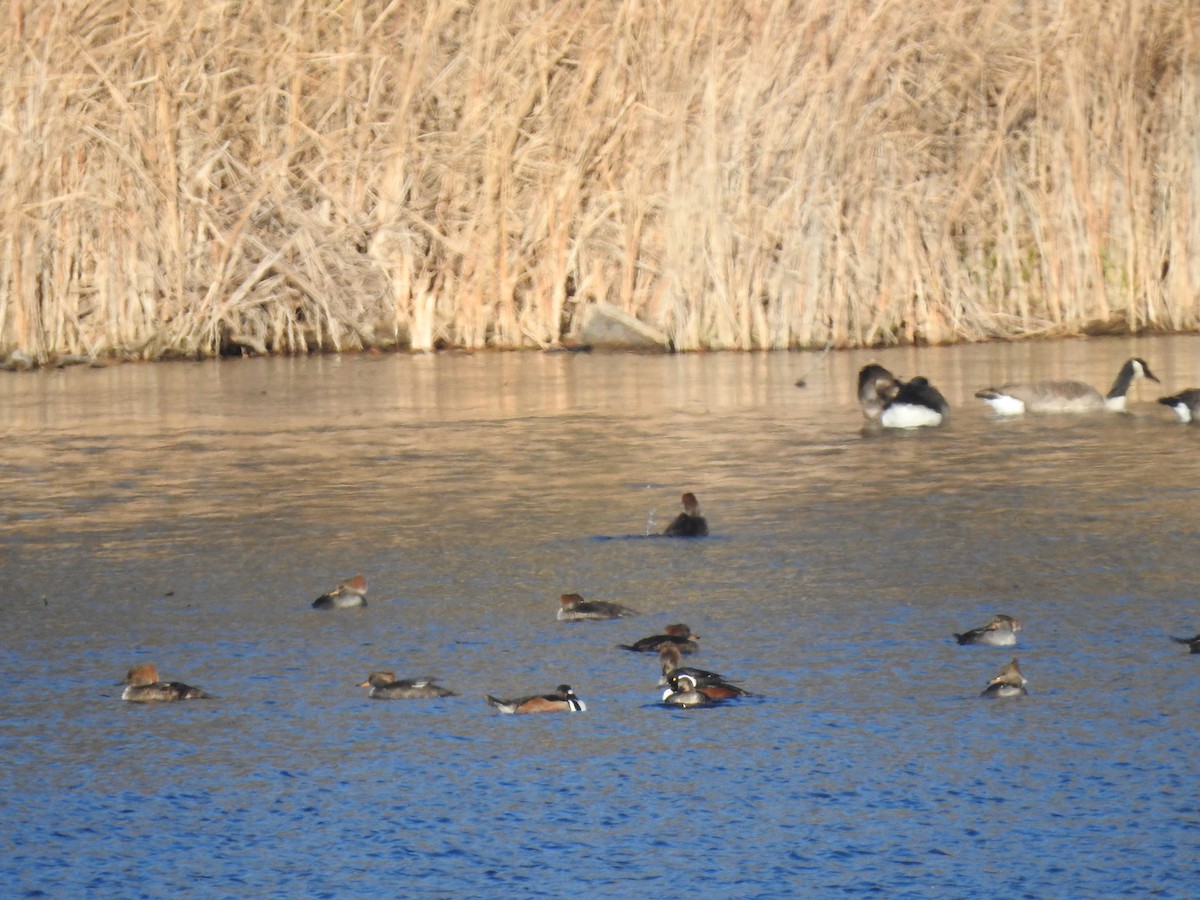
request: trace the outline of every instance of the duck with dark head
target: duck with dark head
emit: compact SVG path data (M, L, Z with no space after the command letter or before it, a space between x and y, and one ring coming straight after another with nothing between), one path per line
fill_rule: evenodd
M696 497L692 492L682 494L682 502L683 510L667 527L663 535L669 537L682 537L691 538L708 536L709 532L706 520L701 513L700 506Z

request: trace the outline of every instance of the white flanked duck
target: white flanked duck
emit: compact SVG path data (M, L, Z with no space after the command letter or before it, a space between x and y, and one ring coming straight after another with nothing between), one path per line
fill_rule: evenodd
M1015 383L981 389L974 395L986 402L998 415L1007 416L1029 413L1081 413L1104 410L1120 412L1125 410L1127 393L1135 380L1143 377L1158 382L1143 359L1134 357L1124 363L1108 393L1103 396L1097 389L1083 382L1068 380L1047 380L1024 383Z
M943 395L923 376L918 376L907 382L902 381L881 365L871 363L859 371L858 392L860 405L867 420L887 428L912 428L938 426L946 420L951 408Z

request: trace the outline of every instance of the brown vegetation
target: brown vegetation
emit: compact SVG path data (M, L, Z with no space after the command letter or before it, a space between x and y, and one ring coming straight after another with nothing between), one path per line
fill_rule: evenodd
M1200 5L1189 0L1035 3L1026 0L787 2L461 0L295 0L11 0L0 22L0 357L17 350L39 363L63 354L159 356L396 346L551 347L566 339L587 304L605 300L664 330L676 348L778 348L969 340L1107 329L1195 329L1200 321L1200 140Z

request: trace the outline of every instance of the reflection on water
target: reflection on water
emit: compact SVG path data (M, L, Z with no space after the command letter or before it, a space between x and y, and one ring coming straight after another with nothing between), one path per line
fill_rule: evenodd
M1180 851L1195 844L1193 717L1200 662L1167 638L1200 630L1194 571L1197 542L1196 430L1152 399L1200 382L1196 339L1164 338L815 354L639 356L505 354L264 360L46 372L2 377L3 576L8 634L1 645L10 861L0 879L4 894L115 894L552 895L856 893L1043 895L1176 892ZM972 394L975 388L1031 375L1079 378L1106 389L1123 359L1142 354L1163 382L1135 386L1129 415L993 420ZM659 706L656 660L615 648L680 620L703 636L696 664L735 676L763 696L688 714ZM871 358L906 376L927 374L955 407L948 427L916 433L864 434L853 394L856 370ZM1009 704L976 697L1011 653L956 645L951 636L1002 611L1023 619L1019 654L1031 696ZM115 681L138 660L219 695L216 700L158 709L121 704ZM369 701L355 684L376 668L437 677L461 696L437 701ZM499 717L481 699L546 690L568 681L590 707L576 716ZM671 520L685 489L697 492L714 535L702 541L624 539ZM554 618L564 591L628 604L644 615L614 622L564 624ZM311 610L311 599L357 571L370 580L370 607L336 614Z

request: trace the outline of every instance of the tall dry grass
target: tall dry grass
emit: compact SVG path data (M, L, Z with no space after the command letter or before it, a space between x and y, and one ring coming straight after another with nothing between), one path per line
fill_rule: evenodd
M562 341L587 304L606 300L665 330L677 348L770 348L964 340L1077 332L1091 327L1196 329L1200 278L1200 5L1192 1L978 0L789 2L465 0L209 0L10 0L0 27L0 355L18 350L41 362L60 354L205 355L235 347L273 353L380 346L550 347Z

